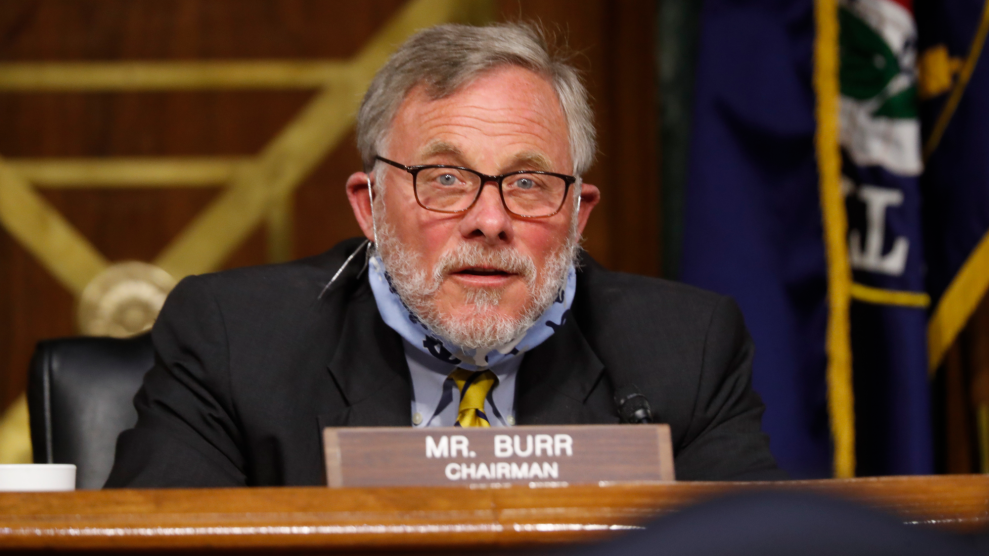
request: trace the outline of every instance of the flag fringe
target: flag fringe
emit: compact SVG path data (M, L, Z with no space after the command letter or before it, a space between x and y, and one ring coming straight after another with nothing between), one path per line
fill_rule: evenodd
M852 382L852 362L849 313L852 281L847 250L847 219L841 187L841 170L839 108L839 43L838 6L836 0L815 0L814 86L816 99L816 114L817 126L815 138L820 185L820 191L828 272L828 290L829 316L826 342L828 405L834 448L834 476L840 478L854 477L855 472L855 457L854 400Z

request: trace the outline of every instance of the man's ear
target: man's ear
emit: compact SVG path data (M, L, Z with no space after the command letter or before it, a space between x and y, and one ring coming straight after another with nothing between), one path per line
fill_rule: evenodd
M351 175L346 182L346 190L348 198L358 224L369 241L375 242L371 191L369 185L370 175L363 172L358 172Z
M580 191L580 205L578 217L578 233L582 234L587 223L591 212L600 200L600 190L594 185L587 183L582 183Z

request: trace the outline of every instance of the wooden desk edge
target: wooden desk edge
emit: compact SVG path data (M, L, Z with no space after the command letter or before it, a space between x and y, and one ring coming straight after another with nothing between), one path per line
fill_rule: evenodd
M848 498L899 516L904 522L965 531L979 530L989 525L989 476L942 476L761 483L647 483L569 486L565 488L402 488L388 489L264 488L242 489L79 491L71 493L0 493L0 547L25 549L264 548L274 549L331 548L450 549L474 547L520 548L545 544L585 541L636 528L648 520L720 495L757 490L794 490Z

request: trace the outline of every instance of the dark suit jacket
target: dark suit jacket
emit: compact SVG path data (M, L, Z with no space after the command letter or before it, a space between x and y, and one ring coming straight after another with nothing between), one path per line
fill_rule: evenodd
M325 484L320 431L326 426L411 426L411 381L400 338L381 319L359 255L322 296L320 292L360 242L352 239L319 256L286 264L240 269L184 279L169 296L152 333L157 359L134 400L139 417L136 427L121 434L107 487L182 487ZM760 425L763 405L750 386L753 346L736 304L728 298L668 281L610 272L584 256L570 318L549 340L525 355L517 379L515 405L517 424L618 423L613 394L614 387L635 384L649 399L657 420L671 425L677 479L760 479L780 476Z

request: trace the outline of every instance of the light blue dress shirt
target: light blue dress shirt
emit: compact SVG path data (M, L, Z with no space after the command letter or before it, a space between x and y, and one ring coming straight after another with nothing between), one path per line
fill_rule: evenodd
M453 380L447 377L457 367L455 364L445 363L419 350L403 339L403 346L411 377L413 389L413 398L411 403L412 421L414 427L454 426L457 420L460 400L459 393ZM524 355L510 358L490 368L499 380L486 397L484 410L492 426L511 426L515 424L514 407L515 381Z

